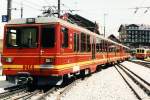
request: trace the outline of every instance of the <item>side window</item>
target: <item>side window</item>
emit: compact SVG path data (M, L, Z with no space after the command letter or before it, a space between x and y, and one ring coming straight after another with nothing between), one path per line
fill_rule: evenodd
M55 30L54 26L43 26L42 29L42 34L41 43L43 48L50 48L54 47L55 43Z
M90 35L87 35L87 52L91 52L91 46L90 39Z
M102 52L102 41L103 40L99 39L99 52Z
M62 26L61 32L62 30L62 35L63 41L62 46L63 48L67 48L68 46L68 29L63 27Z
M77 35L78 34L74 33L74 50L76 53L77 49Z
M74 51L77 52L79 51L79 34L75 33L74 34Z
M106 52L106 49L107 45L105 40L103 40L103 52Z
M77 53L79 50L79 34L77 34Z
M96 52L99 52L99 38L96 38Z
M86 49L86 42L85 44L86 40L86 35L83 33L81 33L81 52L84 52Z

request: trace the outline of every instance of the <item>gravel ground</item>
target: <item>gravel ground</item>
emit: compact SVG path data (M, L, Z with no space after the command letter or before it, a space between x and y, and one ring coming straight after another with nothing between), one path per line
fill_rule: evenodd
M150 83L150 68L145 67L131 62L126 61L121 64L125 66L135 73L144 79L148 82Z
M64 94L61 100L137 100L135 96L128 86L126 84L122 78L118 73L114 67L109 67L111 68L105 69L99 72L94 74L87 79L79 82L68 91L68 93ZM50 96L48 100L55 100L57 99L54 99L54 95L57 93L53 93L55 94Z

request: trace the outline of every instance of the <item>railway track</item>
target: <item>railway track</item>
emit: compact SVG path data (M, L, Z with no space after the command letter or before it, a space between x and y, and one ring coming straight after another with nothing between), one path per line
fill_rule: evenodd
M132 71L124 66L120 64L117 64L115 67L118 72L129 87L133 92L137 98L139 100L149 100L150 98L150 86L149 82L146 81Z
M55 100L61 100L61 98L67 91L71 89L71 87L72 87L81 79L79 79L74 81L68 85L61 87L54 87L49 90L43 94L38 98L35 100L45 100L46 98L47 97L54 92L58 92L55 98L57 99Z
M52 92L56 92L58 93L56 97L58 99L56 100L60 100L63 94L64 95L73 85L74 87L74 84L81 80L87 79L87 77L83 78L85 79L81 78L77 78L79 79L74 78L71 80L69 81L71 82L67 82L63 85L61 86L57 86L51 87L49 90L48 87L45 93L42 91L41 93L41 90L37 90L37 89L32 92L27 91L27 88L24 87L19 85L17 86L10 87L6 88L7 91L8 89L8 91L1 93L0 94L0 100L9 100L7 99L12 100L45 100L46 98L47 97L52 94L54 93Z
M49 90L40 96L41 97L36 98L36 100L45 100L46 98L47 97L52 94L53 96L53 92L56 92L56 97L55 95L56 100L61 100L61 97L66 93L77 83L82 80L84 80L88 78L88 77L83 78L85 79L81 78L80 78L72 80L72 82L70 82L64 85L65 86L59 86L61 87L57 86L59 87L53 87Z
M0 100L6 100L10 99L13 95L21 93L27 90L26 89L26 88L19 85L15 86L13 86L11 87L5 88L6 92L0 93Z
M36 90L32 92L27 92L24 94L16 96L13 98L11 99L14 100L29 100L35 95L41 92L39 91L41 90Z
M144 61L138 61L134 62L136 61L130 61L136 64L138 64L148 68L150 68L150 62Z

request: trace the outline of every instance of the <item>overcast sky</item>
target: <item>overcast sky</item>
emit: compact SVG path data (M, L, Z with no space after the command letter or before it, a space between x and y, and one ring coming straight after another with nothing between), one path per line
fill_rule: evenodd
M118 29L121 24L128 24L132 23L139 24L150 24L150 9L145 15L144 11L147 9L139 9L136 14L134 13L135 9L130 9L132 8L144 6L150 6L150 0L61 0L62 7L63 9L78 10L78 11L73 12L74 14L76 13L90 20L95 21L99 24L101 33L103 33L104 19L104 13L106 14L105 18L106 26L106 32L107 36L111 34L118 35ZM25 18L30 17L35 17L42 14L41 13L42 6L49 6L57 5L57 0L11 0L13 1L12 6L12 8L15 8L20 9L21 5L21 2L23 2L24 12L24 16ZM0 0L0 16L6 14L7 4L7 0ZM19 18L20 16L20 10L13 10L12 13L12 18ZM2 36L3 24L5 23L0 23L0 36Z

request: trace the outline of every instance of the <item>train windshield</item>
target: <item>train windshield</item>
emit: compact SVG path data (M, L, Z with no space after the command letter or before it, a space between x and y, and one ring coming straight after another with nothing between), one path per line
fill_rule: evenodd
M37 40L38 36L38 28L36 27L9 27L7 28L6 39L6 46L9 48L36 48L38 43L38 38Z

